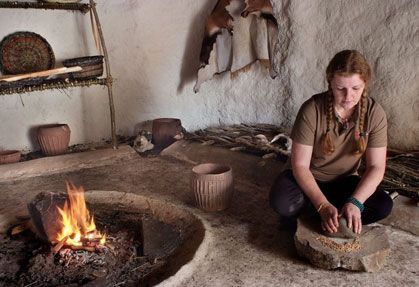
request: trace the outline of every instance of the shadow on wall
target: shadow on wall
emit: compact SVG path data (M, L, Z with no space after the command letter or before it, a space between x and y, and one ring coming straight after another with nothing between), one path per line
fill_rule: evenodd
M191 21L187 39L183 56L182 66L180 74L180 82L177 89L178 94L182 92L186 84L195 80L198 72L200 62L199 61L199 55L200 53L206 20L215 6L219 0L209 0L206 4L202 6L201 11L195 15L194 19Z
M28 131L27 134L27 136L31 145L31 151L38 151L40 150L40 146L38 141L37 136L39 125L35 125L37 126L31 126Z

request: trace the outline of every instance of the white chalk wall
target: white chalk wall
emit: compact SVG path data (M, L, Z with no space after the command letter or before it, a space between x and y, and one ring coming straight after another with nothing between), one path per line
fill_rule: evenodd
M277 15L281 15L280 20L284 30L289 32L289 43L281 73L285 80L286 109L294 117L300 103L310 95L326 88L326 84L324 80L324 72L329 61L336 52L345 49L357 49L365 55L375 73L375 79L370 93L384 108L387 114L389 126L389 143L391 147L405 149L417 149L419 145L419 1L411 0L357 0L345 1L312 0L308 1L275 1ZM282 17L283 13L287 13L286 17Z
M205 20L215 4L216 0L152 0L98 0L98 10L110 58L112 74L115 78L114 93L118 134L133 135L136 124L159 117L176 117L181 119L184 127L190 130L221 124L250 123L271 123L291 127L300 103L325 88L324 71L330 58L341 49L358 49L366 55L376 73L376 79L371 93L383 106L387 112L390 126L390 145L395 148L408 149L419 148L419 75L419 0L356 0L337 1L320 0L300 1L274 0L275 10L280 27L280 39L276 59L280 75L274 80L270 79L268 72L256 64L252 70L232 79L228 73L217 76L202 85L199 93L193 93ZM16 95L0 96L0 149L14 149L33 150L38 148L34 135L37 126L50 123L68 123L72 131L71 144L98 141L110 138L110 124L107 91L102 85L91 88L74 88L62 91L47 91ZM63 59L97 54L90 31L90 16L64 11L49 11L0 9L0 38L16 31L33 31L46 38L54 50L58 66Z

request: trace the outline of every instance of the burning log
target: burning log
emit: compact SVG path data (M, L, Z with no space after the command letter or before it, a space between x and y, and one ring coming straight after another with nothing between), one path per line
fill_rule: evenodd
M90 214L85 201L83 188L77 188L71 183L67 183L67 195L59 193L40 193L29 203L28 208L37 233L39 237L54 244L53 251L56 254L62 247L67 246L74 250L84 250L93 252L103 246L106 240L106 236L97 231L93 218Z
M68 237L67 236L64 238L55 245L52 251L53 251L54 255L55 254L59 251L61 250L61 249L64 245Z

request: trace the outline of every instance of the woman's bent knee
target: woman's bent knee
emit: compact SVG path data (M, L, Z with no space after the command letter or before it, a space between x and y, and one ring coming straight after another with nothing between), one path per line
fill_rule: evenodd
M275 181L271 189L269 199L271 207L281 216L293 216L299 213L304 204L304 196L302 191L296 182L292 174L292 170L286 170L279 175Z
M391 213L393 206L393 201L391 197L387 193L382 190L377 190L375 194L369 199L364 203L367 210L363 213L363 219L362 219L365 224L369 224L383 219L387 217Z
M393 207L393 201L391 197L389 195L385 194L383 197L381 204L381 208L378 210L376 215L378 219L377 220L377 221L385 218L390 215L391 212Z

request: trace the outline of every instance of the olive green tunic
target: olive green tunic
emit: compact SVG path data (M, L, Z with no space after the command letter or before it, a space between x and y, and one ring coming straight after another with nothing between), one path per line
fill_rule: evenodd
M354 130L355 130L358 118L358 108L345 127L335 114L330 127L331 128L330 135L335 146L335 150L331 155L327 155L322 152L322 147L321 140L326 130L327 124L326 112L327 106L327 93L321 93L313 96L302 105L297 116L292 130L291 137L293 141L305 145L313 146L313 151L310 165L310 169L316 180L325 182L349 175L356 174L361 162L362 154L355 154L357 147ZM367 133L366 140L368 148L383 147L387 146L387 122L385 113L382 107L373 99L369 97L367 101L367 109L365 118L364 129Z

